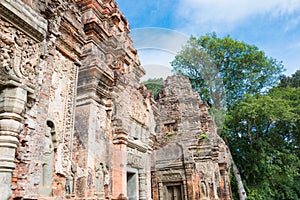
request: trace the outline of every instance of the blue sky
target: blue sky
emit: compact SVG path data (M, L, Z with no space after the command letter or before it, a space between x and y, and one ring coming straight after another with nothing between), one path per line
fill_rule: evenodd
M229 35L233 38L256 46L265 52L267 56L272 57L283 62L286 69L285 74L290 75L300 68L300 0L263 0L259 1L247 0L116 0L121 11L128 20L131 28L131 35L135 46L138 50L141 62L147 73L151 77L153 73L162 74L168 74L168 69L170 69L170 62L190 35L200 36L212 32L216 32L219 37Z

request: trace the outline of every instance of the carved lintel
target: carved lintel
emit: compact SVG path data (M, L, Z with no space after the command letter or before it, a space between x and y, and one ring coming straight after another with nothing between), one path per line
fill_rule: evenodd
M145 165L144 154L141 152L139 150L128 147L127 150L127 165L133 167L131 168L143 169Z
M141 152L146 153L148 149L148 147L144 144L140 142L138 143L134 141L130 140L128 140L128 147L130 147L136 149Z
M183 171L181 170L165 170L167 171L163 171L159 172L158 178L160 182L173 182L184 181L185 179L183 173Z
M0 4L0 17L2 17L8 21L13 24L18 28L26 33L28 36L37 41L43 41L46 36L47 26L47 21L43 18L38 15L28 6L21 1L1 1Z
M23 32L19 30L12 24L0 18L0 42L1 46L0 53L0 77L2 85L11 85L23 88L32 94L34 91L34 86L36 82L37 76L38 71L40 63L40 57L42 50L43 43L39 43L29 37Z

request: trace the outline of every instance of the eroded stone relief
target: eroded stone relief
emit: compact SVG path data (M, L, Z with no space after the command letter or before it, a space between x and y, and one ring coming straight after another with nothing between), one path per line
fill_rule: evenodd
M71 61L62 55L60 52L56 51L54 58L55 62L53 64L54 68L53 69L50 92L49 113L49 117L55 122L56 126L58 146L57 148L58 150L57 161L55 169L56 173L64 174L65 175L70 173L70 162L71 164L70 155L70 148L72 143L71 139L72 139L74 111L75 90L77 71L77 66Z
M51 127L47 127L46 129L44 141L45 142L43 154L42 171L41 177L40 194L43 196L51 196L52 192L52 175L54 163L54 144L51 132Z
M0 20L0 32L1 48L0 61L1 63L0 68L1 78L8 75L13 75L19 78L26 80L34 86L36 80L36 76L39 71L39 65L41 52L41 48L42 44L37 42L22 32L17 29L11 24L1 19Z

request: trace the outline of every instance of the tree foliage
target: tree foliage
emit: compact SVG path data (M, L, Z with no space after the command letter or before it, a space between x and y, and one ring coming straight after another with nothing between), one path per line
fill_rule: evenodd
M236 104L235 108L229 111L226 121L226 135L223 135L228 142L233 156L234 157L246 184L248 199L300 199L300 189L296 186L300 184L299 179L300 162L299 155L299 128L300 114L299 110L300 100L300 88L283 88L275 87L267 94L246 95L243 100Z
M162 87L163 83L163 78L152 78L154 79L149 79L146 81L142 82L147 88L149 90L153 93L154 97L155 98L156 98L158 94Z
M298 70L290 77L283 75L282 74L280 82L279 87L288 87L286 86L293 87L300 87L300 70Z
M232 39L229 35L223 38L218 38L216 34L212 33L198 38L191 36L188 42L171 63L175 72L189 77L193 87L198 91L203 99L212 103L218 108L222 105L224 99L227 107L232 105L244 96L244 94L255 94L266 90L277 84L280 73L283 71L283 65L275 59L266 56L264 52L258 49L256 46Z

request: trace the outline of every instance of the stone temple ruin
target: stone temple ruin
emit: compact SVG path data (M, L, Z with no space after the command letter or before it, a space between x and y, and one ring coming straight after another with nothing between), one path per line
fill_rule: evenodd
M217 135L213 121L208 112L208 107L191 88L188 78L175 76L169 77L165 82L157 101L153 100L151 93L140 83L140 79L145 73L139 62L137 53L129 36L129 25L113 0L0 0L0 7L0 200L13 199L17 200L50 199L77 199L180 200L232 199L229 176L230 161L228 148L222 139Z

